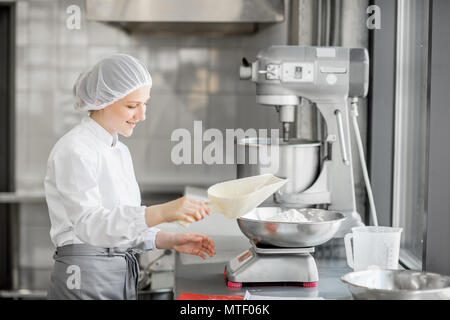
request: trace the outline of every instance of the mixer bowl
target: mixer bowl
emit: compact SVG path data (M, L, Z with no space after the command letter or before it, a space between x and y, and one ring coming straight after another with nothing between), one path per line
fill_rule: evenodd
M410 270L393 270L375 269L348 273L341 278L342 282L346 283L354 299L371 300L450 300L450 277L434 273L414 271Z
M268 218L287 209L279 207L260 207L251 211L245 215L237 219L238 225L241 231L252 241L256 243L261 244L279 247L291 247L296 248L318 246L328 241L336 234L345 218L343 214L338 212L318 209L308 209L308 222L281 222L267 221Z
M254 138L247 138L236 141L236 154L239 160L239 155L243 155L242 161L237 160L237 177L241 178L268 173L271 173L278 177L288 179L287 183L282 187L278 193L278 197L283 201L283 195L302 192L311 186L317 178L319 173L320 153L321 142L301 139L292 139L286 142L281 139L275 140L277 143L268 138ZM256 163L252 163L252 154L256 159Z

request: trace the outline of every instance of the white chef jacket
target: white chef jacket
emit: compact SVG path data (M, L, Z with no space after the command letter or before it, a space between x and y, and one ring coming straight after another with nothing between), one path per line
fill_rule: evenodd
M90 117L85 117L79 124L66 134L56 143L51 152L48 160L44 186L51 224L50 236L53 243L56 247L71 244L87 243L94 246L105 247L134 248L149 250L155 249L155 239L158 228L149 228L145 221L145 206L141 205L140 191L135 176L131 157L128 148L118 140L117 134L113 136Z

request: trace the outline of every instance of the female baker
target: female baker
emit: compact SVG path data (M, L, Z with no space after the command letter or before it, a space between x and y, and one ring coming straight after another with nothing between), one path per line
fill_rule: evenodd
M146 104L149 99L152 82L150 74L144 64L132 56L121 54L115 54L100 61L87 72L80 74L74 87L77 109L90 112L79 124L63 136L53 147L48 160L45 181L45 191L51 224L50 236L56 248L54 256L55 262L48 292L48 299L136 299L139 266L134 254L156 249L173 249L182 253L198 255L204 259L215 254L214 243L209 237L199 234L178 234L161 231L154 227L161 223L179 220L191 222L205 218L211 212L206 203L185 197L163 204L146 207L141 205L140 191L135 176L131 157L128 148L118 140L118 135L131 136L138 122L145 120Z

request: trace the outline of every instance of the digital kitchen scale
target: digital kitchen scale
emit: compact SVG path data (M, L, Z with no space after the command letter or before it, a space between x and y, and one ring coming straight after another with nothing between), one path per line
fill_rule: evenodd
M227 280L228 287L237 288L247 284L278 283L294 284L306 287L317 287L318 278L318 270L314 259L311 255L314 251L314 247L298 248L284 248L258 244L250 241L251 247L228 262L225 268L224 274Z

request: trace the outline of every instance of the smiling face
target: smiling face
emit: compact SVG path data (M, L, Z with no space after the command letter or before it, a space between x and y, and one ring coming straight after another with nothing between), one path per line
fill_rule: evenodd
M91 118L96 121L112 135L118 133L126 137L131 136L134 128L139 121L145 120L146 104L150 97L150 86L143 86L127 95L123 98L103 109L91 112Z

